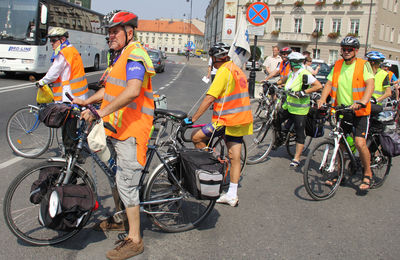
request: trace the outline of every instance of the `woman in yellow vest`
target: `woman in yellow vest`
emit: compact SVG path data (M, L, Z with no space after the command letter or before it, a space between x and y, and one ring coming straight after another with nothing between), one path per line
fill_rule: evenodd
M206 147L208 139L212 136L217 136L225 134L227 142L228 150L231 162L230 181L228 192L221 195L217 202L227 204L233 207L238 205L239 200L237 194L237 190L241 169L240 153L244 135L251 135L253 132L253 121L248 90L247 79L242 70L230 60L228 54L230 47L223 43L216 43L209 51L214 67L218 69L215 77L203 101L198 109L191 119L185 119L185 123L191 123L197 121L210 105L214 103L213 108L212 122L192 133L192 140L197 149Z
M385 61L381 64L381 68L387 72L388 72L389 77L389 81L392 87L392 95L393 99L398 100L399 100L399 83L400 81L396 76L390 69L392 65L391 64L390 62L386 61Z
M375 114L382 111L382 101L391 96L391 90L389 81L388 72L380 68L381 63L384 61L385 57L382 53L375 51L371 51L366 54L366 57L371 66L374 75L375 85L374 91L372 95L376 100L379 107L378 109L375 105L371 107L371 114Z
M134 41L134 30L137 26L138 19L136 15L130 12L122 11L117 11L108 15L106 19L109 37L109 47L114 51L114 55L110 62L105 79L105 86L84 102L74 99L74 103L85 105L103 100L101 108L97 111L98 115L111 124L117 130L116 134L106 130L106 134L110 136L117 153L117 168L116 179L119 196L125 206L128 222L119 224L113 222L112 218L102 222L97 226L102 230L123 230L127 223L130 229L127 236L123 241L118 241L119 245L114 249L107 252L107 259L126 259L142 253L144 249L140 231L139 189L138 185L141 175L141 171L145 163L146 157L147 144L153 120L154 106L151 77L155 75L153 64L146 51L139 43ZM82 117L86 120L94 120L94 115L87 110L82 113Z
M289 74L287 79L279 80L277 84L285 84L285 90L292 94L287 96L286 101L279 112L278 121L276 125L277 132L280 132L282 123L290 118L293 120L296 133L296 150L295 155L290 164L293 167L298 167L300 163L300 155L304 148L304 144L306 136L305 133L305 120L310 108L310 98L308 94L318 91L322 88L321 84L303 65L305 58L301 53L293 52L288 57L290 65L291 71ZM274 146L279 146L281 141L279 135ZM305 78L307 85L303 84Z
M48 36L54 52L51 58L52 64L47 73L41 80L39 80L37 85L42 86L46 84L53 83L53 87L52 90L54 94L54 102L71 102L66 96L65 93L69 93L72 97L77 97L81 99L86 99L88 94L88 86L85 74L83 63L80 55L76 48L68 42L68 31L60 27L54 27L49 31Z

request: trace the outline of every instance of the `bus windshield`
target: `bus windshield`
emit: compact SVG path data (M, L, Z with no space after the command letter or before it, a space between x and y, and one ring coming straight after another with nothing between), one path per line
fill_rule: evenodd
M36 32L38 9L38 0L0 0L0 40L19 41L30 43L34 43L36 36Z

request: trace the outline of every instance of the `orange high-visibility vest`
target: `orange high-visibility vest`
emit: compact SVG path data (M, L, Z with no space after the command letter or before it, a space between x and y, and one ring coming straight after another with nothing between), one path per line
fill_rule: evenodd
M54 101L62 101L63 86L70 85L72 94L76 97L80 97L89 91L88 86L87 80L85 74L83 63L80 55L76 48L70 45L60 51L66 60L70 67L70 75L69 80L65 81L61 81L61 75L53 84Z
M359 58L356 58L355 68L353 76L352 85L352 95L354 103L361 100L364 95L366 88L363 72L364 70L364 65L367 61ZM330 94L335 106L337 105L337 100L336 100L338 84L342 67L344 60L343 59L336 61L334 68L332 82L332 89ZM371 104L369 100L365 107L355 111L356 116L363 116L370 115L371 109Z
M217 122L222 125L227 126L235 126L250 123L253 121L248 90L247 80L246 76L240 68L231 61L230 61L223 64L222 66L228 69L233 77L235 83L235 87L232 93L224 93L220 96L214 101L213 111L212 122Z
M128 45L123 51L120 57L112 67L105 85L105 93L101 108L105 107L124 91L127 86L126 73L126 67L128 60L142 61L146 71L139 96L127 105L119 110L104 117L103 120L110 123L117 130L116 134L106 129L107 135L119 140L125 140L130 137L136 138L137 160L141 165L145 165L146 157L147 145L153 122L154 106L152 86L151 81L151 76L155 75L153 65L146 51L140 44L135 42Z
M286 66L284 66L284 62L282 61L281 61L279 66L279 70L280 78L282 79L283 77L287 77L289 74L291 70L290 65L289 61L288 63L287 61Z
M392 82L392 76L395 74L391 71L387 71L389 76L389 82Z

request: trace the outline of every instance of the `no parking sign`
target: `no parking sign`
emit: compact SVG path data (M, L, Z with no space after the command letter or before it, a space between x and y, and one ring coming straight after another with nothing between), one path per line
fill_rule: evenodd
M255 2L249 6L246 13L247 19L251 24L255 26L259 26L263 25L269 20L270 16L270 10L267 4L266 4L262 2Z

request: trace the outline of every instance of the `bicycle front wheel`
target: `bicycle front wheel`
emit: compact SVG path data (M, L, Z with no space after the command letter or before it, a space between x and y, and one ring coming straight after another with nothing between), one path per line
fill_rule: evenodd
M152 222L166 232L181 232L189 230L195 227L206 218L213 208L215 204L215 200L198 200L185 190L180 189L173 181L171 175L170 177L165 165L162 164L157 167L149 178L144 194L145 203L148 203L144 207ZM172 172L182 185L182 177L177 157L174 157L167 160L167 164L172 170Z
M28 158L34 158L39 156L47 150L51 142L52 136L52 129L45 126L39 119L39 110L35 107L24 107L13 113L7 123L6 134L8 143L11 148L17 155Z
M304 169L303 179L305 188L308 194L315 200L323 200L331 198L337 190L343 177L344 167L343 154L340 148L337 153L334 153L335 146L333 142L327 141L323 141L314 147L310 153L308 154Z
M248 144L247 153L248 151L247 162L249 164L255 164L260 162L266 158L272 150L272 146L275 140L275 135L271 124L264 122L259 132L253 134L245 137L246 141Z
M71 231L59 231L48 228L41 225L38 220L38 216L40 209L40 204L34 204L30 202L30 193L33 182L39 179L39 174L50 171L53 172L62 172L66 165L64 162L52 162L46 161L34 166L18 175L11 183L5 195L3 209L4 218L7 225L14 235L26 242L35 245L50 245L62 242L70 238L79 232L82 227L87 223L91 215L91 211L82 220L79 227ZM85 184L90 186L94 192L95 187L91 178L81 169L75 167L73 173L72 179L76 180L76 184Z

